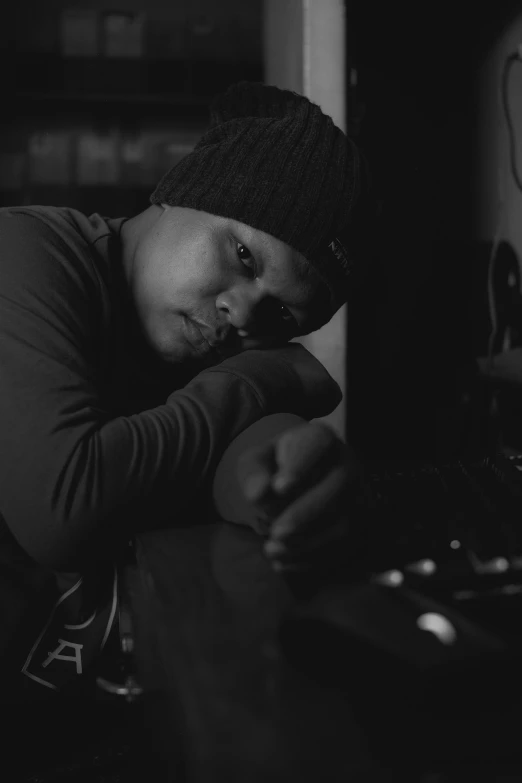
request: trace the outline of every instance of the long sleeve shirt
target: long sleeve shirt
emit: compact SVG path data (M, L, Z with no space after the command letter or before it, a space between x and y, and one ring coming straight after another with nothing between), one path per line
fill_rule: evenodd
M274 412L298 412L302 393L298 376L288 363L263 351L246 351L188 379L181 368L159 368L135 338L123 292L120 232L125 218L105 219L96 213L88 217L72 209L33 206L0 209L0 577L13 585L24 568L20 590L29 594L39 583L34 570L75 572L114 543L131 537L134 532L187 521L208 489L220 457L233 438L257 419ZM7 602L6 612L14 612L13 603Z
M98 215L87 217L74 210L39 207L0 209L0 494L0 510L6 524L28 555L56 569L75 561L83 545L125 522L124 509L141 527L148 522L137 515L146 513L152 524L187 507L207 483L227 444L251 423L271 412L297 409L299 397L299 379L290 366L258 351L241 354L207 370L182 385L173 370L162 373L133 355L133 346L125 343L126 326L121 304L119 234L123 220L105 220Z

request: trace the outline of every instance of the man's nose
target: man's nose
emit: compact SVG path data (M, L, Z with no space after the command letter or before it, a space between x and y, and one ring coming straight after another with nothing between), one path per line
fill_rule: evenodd
M253 330L255 321L256 311L262 299L261 292L254 290L252 286L238 286L219 295L216 301L217 308L220 313L225 316L228 322L237 329L248 331Z

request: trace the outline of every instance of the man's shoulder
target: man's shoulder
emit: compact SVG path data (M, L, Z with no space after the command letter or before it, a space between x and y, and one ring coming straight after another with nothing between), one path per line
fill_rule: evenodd
M74 279L82 285L106 286L110 275L112 238L118 237L124 218L105 218L96 213L88 216L73 208L31 205L0 208L0 269L5 273L15 265L18 275L28 274L32 276Z
M69 243L76 242L89 245L94 244L99 240L110 235L112 230L110 224L107 220L96 213L88 216L73 208L63 207L33 205L29 206L15 206L0 208L0 226L13 221L17 222L24 231L40 234L54 235Z

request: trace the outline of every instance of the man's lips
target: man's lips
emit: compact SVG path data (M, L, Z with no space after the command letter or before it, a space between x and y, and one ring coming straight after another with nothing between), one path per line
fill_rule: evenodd
M208 355L211 351L217 354L224 359L228 355L224 347L224 340L219 340L209 327L194 320L187 317L184 320L189 339L199 353L203 355ZM206 334L210 335L207 338Z
M243 337L239 330L229 328L221 340L217 335L217 331L206 324L184 316L187 338L201 356L208 357L211 353L223 360L231 357L245 350L275 347L285 344L286 340L274 336L261 338Z
M209 342L205 338L200 328L197 323L188 317L183 317L183 323L186 337L190 343L200 355L205 355L209 353L211 349Z

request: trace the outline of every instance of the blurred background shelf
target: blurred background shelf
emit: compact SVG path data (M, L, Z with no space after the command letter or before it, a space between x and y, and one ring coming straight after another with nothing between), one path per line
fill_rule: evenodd
M134 107L143 103L148 107L158 105L172 107L179 109L207 109L209 97L198 97L181 93L159 93L155 94L147 93L133 93L99 92L80 93L71 91L27 92L20 91L10 96L12 101L19 101L23 103L37 103L44 102L48 105L50 101L59 104L64 104L69 107L80 106L87 104L101 104L105 110L108 103L129 104Z
M164 173L191 151L208 125L210 103L213 96L238 80L263 81L262 0L245 3L233 0L218 13L210 0L195 4L189 0L167 5L163 0L122 0L108 8L97 0L85 0L80 8L65 0L56 0L50 8L34 0L21 0L8 8L0 33L0 67L9 77L2 86L4 110L0 123L0 206L37 204L73 207L89 213L96 211L112 216L127 215L145 208L154 186Z
M5 96L11 100L27 99L40 102L48 97L69 102L98 101L106 96L115 97L119 102L183 104L188 107L206 105L212 96L238 79L262 80L263 72L261 63L216 62L210 59L191 60L152 58L147 59L94 57L82 58L67 58L59 55L29 54L23 57L18 54L12 57L4 53L0 58L0 65L4 72L10 72L9 84L4 87Z
M23 205L33 205L64 206L76 209L88 214L95 211L107 217L132 215L146 208L149 204L149 197L155 187L134 187L101 185L97 186L33 185L23 189L0 189L0 207L10 206L14 204Z

